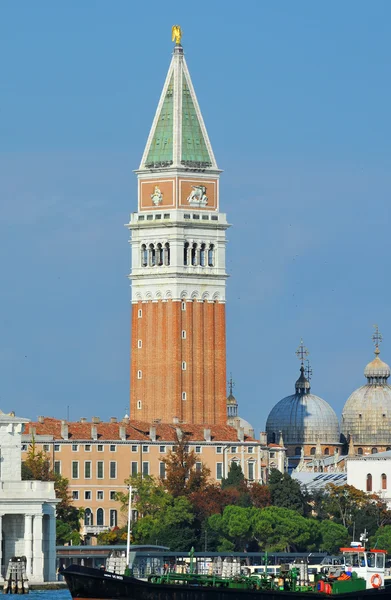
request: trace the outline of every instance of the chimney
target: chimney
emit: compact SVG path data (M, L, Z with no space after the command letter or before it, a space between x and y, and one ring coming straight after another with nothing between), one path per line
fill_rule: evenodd
M179 422L179 418L175 416L173 418L173 422L174 424L178 424Z
M92 423L95 424L99 424L100 422L100 418L95 416L93 416L91 420Z
M68 423L64 420L62 420L61 423L61 437L65 440L67 440L69 436L68 425Z
M80 423L85 423L87 422L87 418L83 417L80 418Z
M126 441L126 427L122 425L120 425L119 428L119 437L122 441Z
M244 442L244 428L242 427L238 427L237 430L238 437L238 441L243 442Z
M154 426L150 426L149 435L151 441L156 442L156 427Z
M91 427L91 437L93 440L97 440L98 438L97 426L94 424L92 424Z
M266 446L267 444L267 436L266 432L260 432L260 442L261 444Z
M117 423L117 417L110 417L110 423Z
M45 423L44 422L44 416L38 416L38 422L41 424Z
M128 424L129 424L130 420L129 416L127 415L126 414L122 420L123 423Z
M211 430L206 428L204 430L204 438L206 442L210 442L211 440Z

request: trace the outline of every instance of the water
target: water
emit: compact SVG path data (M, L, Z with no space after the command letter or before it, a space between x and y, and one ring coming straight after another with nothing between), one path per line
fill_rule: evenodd
M71 596L68 589L63 589L59 590L30 590L29 594L23 597L27 600L71 600ZM15 596L8 595L4 597L11 598Z

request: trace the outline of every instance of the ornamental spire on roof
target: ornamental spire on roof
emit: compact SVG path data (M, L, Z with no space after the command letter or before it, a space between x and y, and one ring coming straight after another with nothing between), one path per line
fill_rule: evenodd
M139 169L144 170L159 170L163 168L207 169L218 170L217 165L202 116L187 66L181 42L182 33L180 26L174 25L172 29L172 39L175 43L173 55L147 142Z

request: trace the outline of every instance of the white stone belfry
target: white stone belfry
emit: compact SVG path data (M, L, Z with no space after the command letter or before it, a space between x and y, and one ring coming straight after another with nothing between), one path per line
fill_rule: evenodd
M58 501L55 497L54 483L31 480L21 480L21 438L25 423L29 420L17 417L13 413L7 414L0 411L0 568L1 582L5 576L10 558L14 556L26 556L26 573L29 581L34 582L55 581L56 539L56 505Z

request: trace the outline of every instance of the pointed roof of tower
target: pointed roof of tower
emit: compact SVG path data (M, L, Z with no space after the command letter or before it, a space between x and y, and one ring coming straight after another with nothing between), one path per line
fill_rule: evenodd
M218 170L217 165L192 83L184 55L183 48L180 42L181 34L179 26L173 26L173 37L176 41L172 58L141 162L139 170L158 170L169 167L202 170L208 169ZM174 34L174 28L179 29L179 34Z

